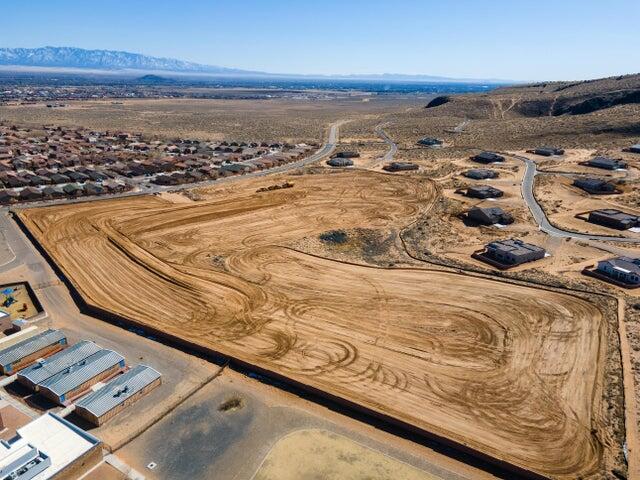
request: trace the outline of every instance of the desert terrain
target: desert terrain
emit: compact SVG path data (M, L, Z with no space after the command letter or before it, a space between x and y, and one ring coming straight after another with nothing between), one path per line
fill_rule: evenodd
M321 101L286 99L260 100L198 99L179 99L127 100L116 102L105 100L69 102L67 108L49 109L42 103L27 105L0 105L0 121L30 126L39 126L50 124L74 127L81 126L97 130L122 130L173 139L177 137L207 140L260 141L287 141L292 143L322 141L328 125L340 119L376 116L393 111L403 111L406 107L423 105L426 99L370 98L356 97Z
M47 123L120 131L141 131L158 137L215 140L287 140L293 142L322 142L330 123L340 122L337 151L358 151L352 168L329 168L322 162L280 173L142 196L20 209L17 214L87 303L144 329L207 352L215 352L295 386L361 410L408 430L518 471L549 478L623 478L637 471L637 382L640 377L640 291L620 288L582 275L582 269L614 255L638 255L638 244L556 237L541 230L522 194L526 157L535 161L538 170L532 191L552 225L569 231L636 238L638 233L612 231L574 218L576 213L607 206L638 213L637 187L640 156L622 150L639 141L638 106L621 93L638 87L635 79L622 78L582 84L557 84L503 88L487 94L450 96L445 101L414 97L382 97L323 100L179 100L73 101L65 108L47 109L41 105L0 106L1 120L35 126ZM470 256L489 241L514 237L546 248L549 257L502 272ZM283 430L270 451L260 450L266 461L254 474L257 479L310 473L298 456L283 454L283 448L297 435ZM312 434L322 449L305 448L303 458L322 463L329 452L350 452L362 459L374 455L332 434ZM513 225L485 227L466 224L462 215L473 206L499 206L514 216ZM373 466L336 464L326 475L387 476L393 460L376 456ZM587 195L570 184L576 176L592 176L616 182L621 192L610 196ZM626 159L630 166L626 171L598 171L578 164L596 154ZM459 188L486 183L505 192L496 200L474 200L456 192ZM145 466L137 458L156 440L153 433L121 452L130 463ZM506 162L484 166L468 159L483 149L503 153ZM472 181L461 174L472 167L499 171L498 179ZM525 150L548 144L566 149L562 157L536 157ZM391 160L416 163L419 170L388 174L381 167ZM415 143L426 136L442 139L443 148L424 148ZM263 191L288 182L292 188Z
M606 420L607 360L611 354L610 332L615 329L607 302L573 293L538 288L417 265L384 266L325 258L317 248L298 248L331 231L365 229L395 233L431 210L438 196L438 185L424 176L392 175L364 171L332 172L315 170L305 174L282 177L295 185L292 189L256 193L276 178L253 179L230 186L218 186L198 190L199 201L174 203L165 197L143 197L23 210L19 215L88 302L150 328L270 371L301 385L318 390L520 468L557 479L593 475L613 465L620 451Z

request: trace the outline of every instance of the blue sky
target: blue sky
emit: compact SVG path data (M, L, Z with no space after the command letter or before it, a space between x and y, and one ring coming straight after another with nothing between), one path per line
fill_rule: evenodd
M82 0L3 0L0 47L35 47L48 45L123 50L223 66L280 73L333 74L407 73L472 78L495 78L521 80L594 78L640 71L640 0L440 0L326 0L322 1L290 0L237 0L215 1L191 0L101 0L97 2Z

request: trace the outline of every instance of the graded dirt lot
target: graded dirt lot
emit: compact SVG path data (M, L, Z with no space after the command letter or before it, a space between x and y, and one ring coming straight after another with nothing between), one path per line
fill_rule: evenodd
M354 171L282 176L295 185L290 189L259 193L255 190L273 183L275 178L249 180L241 183L198 190L202 201L173 203L159 197L142 197L24 210L19 215L88 302L167 334L247 362L311 387L517 466L552 477L568 478L600 472L612 442L601 416L608 326L599 307L577 296L449 272L419 268L381 268L327 259L288 247L297 241L341 228L400 229L431 208L436 198L436 186L425 177Z

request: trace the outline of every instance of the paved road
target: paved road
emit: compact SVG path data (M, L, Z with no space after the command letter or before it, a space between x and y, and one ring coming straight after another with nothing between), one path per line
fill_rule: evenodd
M524 162L526 167L521 188L523 197L526 203L541 231L555 237L576 239L590 242L592 241L601 242L605 241L610 242L616 242L628 244L636 244L640 245L640 239L632 238L580 233L573 232L561 229L552 225L549 221L543 209L535 197L533 190L535 177L537 174L537 166L535 162L527 157L516 155L511 155L515 158ZM609 251L618 250L614 247L609 249Z
M388 162L392 162L396 153L398 149L396 144L386 133L383 129L389 123L383 124L378 125L375 129L376 134L382 138L387 145L389 145L389 150L385 154L382 161Z

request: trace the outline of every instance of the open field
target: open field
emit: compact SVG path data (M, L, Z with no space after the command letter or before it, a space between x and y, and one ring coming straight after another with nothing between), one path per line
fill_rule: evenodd
M266 141L312 142L324 139L327 126L340 119L349 118L374 117L390 111L401 111L408 105L415 105L427 100L407 100L395 98L373 98L366 101L359 97L333 100L304 100L284 99L262 100L208 100L198 99L128 100L115 104L110 101L84 101L70 102L68 107L60 109L50 109L44 104L9 106L0 106L0 118L5 122L34 126L49 124L68 126L81 126L98 130L122 130L169 138L184 137L205 140Z
M78 289L87 302L186 341L228 355L430 433L441 436L489 456L549 477L568 478L597 474L617 450L603 417L604 364L607 354L609 326L600 307L578 296L444 271L416 268L381 268L332 260L289 248L293 244L331 230L363 228L385 231L401 229L432 208L437 195L434 184L422 176L390 175L353 170L345 172L282 176L295 185L290 189L259 193L255 190L275 182L274 178L249 180L233 185L198 190L202 201L173 203L159 197L143 197L23 210L20 217Z
M324 480L337 480L348 478L355 480L364 480L371 479L388 480L400 478L407 480L437 480L441 478L424 472L358 444L349 439L324 430L298 430L279 440L267 456L252 480L308 480L320 478Z

